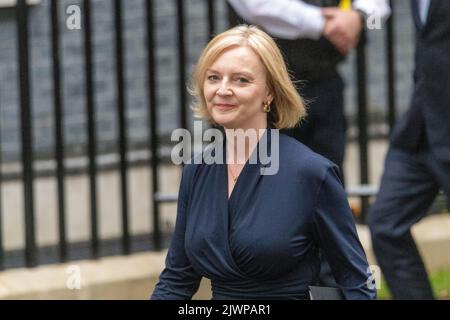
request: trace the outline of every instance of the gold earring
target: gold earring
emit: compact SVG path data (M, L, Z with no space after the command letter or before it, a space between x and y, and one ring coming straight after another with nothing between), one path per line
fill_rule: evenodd
M264 105L263 110L267 113L269 113L271 111L271 107L269 102L265 102L263 103Z

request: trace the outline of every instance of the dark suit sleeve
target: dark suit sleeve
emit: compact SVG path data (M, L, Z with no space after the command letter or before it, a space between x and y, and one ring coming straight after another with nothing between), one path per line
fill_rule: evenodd
M189 189L192 182L192 166L185 166L182 177L180 187L177 210L177 218L174 232L165 262L165 267L160 276L157 284L151 297L152 300L174 300L191 299L198 289L200 283L201 277L193 268L185 252L185 241L186 213Z
M357 233L355 224L344 189L340 181L337 167L333 166L328 168L325 173L318 192L314 216L314 230L318 240L321 249L329 263L333 274L346 299L376 299L376 290L371 284L369 289L368 280L370 274L368 270L368 265L364 250L359 240Z

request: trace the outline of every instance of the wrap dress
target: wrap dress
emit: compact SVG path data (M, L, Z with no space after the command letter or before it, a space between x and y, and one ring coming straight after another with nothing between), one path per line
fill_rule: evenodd
M229 198L227 164L189 164L184 166L179 191L176 226L167 255L165 265L151 299L190 299L197 290L202 276L211 279L212 299L308 299L308 286L317 284L320 269L319 248L330 264L333 274L346 299L374 299L377 293L368 280L370 275L366 256L358 237L353 217L340 178L337 166L293 138L279 134L279 166L277 174L267 175L261 174L268 165L259 159L254 163L246 162ZM267 130L264 136L269 145L274 142Z

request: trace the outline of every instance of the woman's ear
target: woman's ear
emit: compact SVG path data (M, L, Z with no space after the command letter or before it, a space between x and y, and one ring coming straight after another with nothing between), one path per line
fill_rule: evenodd
M270 105L273 101L273 96L270 92L267 96L265 101L267 101Z

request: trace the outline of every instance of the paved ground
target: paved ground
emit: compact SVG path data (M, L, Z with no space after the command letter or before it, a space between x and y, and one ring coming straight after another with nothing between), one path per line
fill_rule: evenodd
M16 269L0 272L0 299L147 299L152 291L164 264L166 251L154 252L139 253L128 256L107 257L97 261L87 260L39 267L34 269ZM450 214L426 217L414 227L413 233L416 239L428 270L431 271L450 267ZM359 235L371 265L377 265L371 249L370 240L367 228L363 226L358 226ZM194 299L210 299L210 281L204 280ZM76 276L80 276L80 289L73 289L73 285L77 285Z

